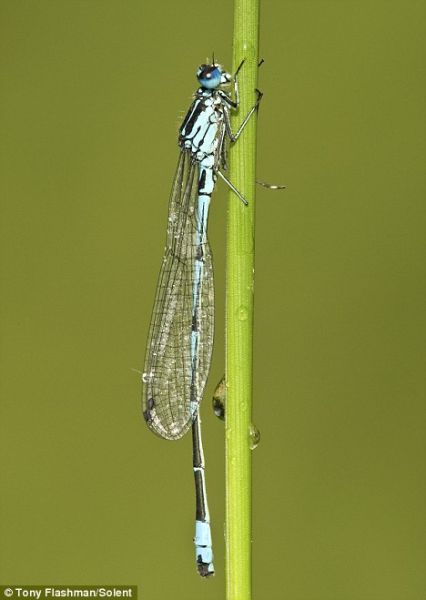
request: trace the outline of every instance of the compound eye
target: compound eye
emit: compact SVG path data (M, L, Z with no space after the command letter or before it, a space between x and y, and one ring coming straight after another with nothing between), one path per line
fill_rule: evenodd
M201 65L197 71L197 78L202 86L207 89L213 89L217 87L221 84L222 73L219 67L215 65Z

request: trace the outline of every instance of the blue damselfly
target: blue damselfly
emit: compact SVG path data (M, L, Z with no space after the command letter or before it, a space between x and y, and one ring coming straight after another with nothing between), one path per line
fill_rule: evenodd
M176 440L182 437L191 426L193 441L193 464L196 494L196 522L194 539L198 572L203 577L214 573L209 511L206 492L204 456L202 442L199 409L210 366L213 343L214 323L214 299L212 258L207 236L207 222L210 201L218 175L246 205L246 200L222 172L226 169L226 142L235 142L259 104L262 94L256 89L257 101L245 117L237 131L233 134L230 123L230 111L238 109L239 100L237 76L244 60L233 77L213 60L212 64L203 64L196 70L200 86L179 130L180 155L170 197L166 246L159 278L147 347L144 372L143 415L151 430L165 439ZM234 97L225 88L233 83Z

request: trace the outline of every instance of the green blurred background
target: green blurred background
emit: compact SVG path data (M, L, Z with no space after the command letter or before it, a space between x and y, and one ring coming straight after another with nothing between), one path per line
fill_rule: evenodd
M210 411L210 397L224 370L224 265L227 192L219 182L210 221L210 237L215 259L217 316L214 361L202 412L217 573L209 582L198 579L193 562L193 491L190 438L171 444L155 438L144 425L140 412L140 374L155 287L164 245L168 195L178 155L175 133L195 87L194 69L212 53L227 66L231 60L233 4L224 0L151 3L129 0L1 0L1 410L0 583L138 584L140 599L216 600L224 597L224 429ZM425 3L421 1L301 1L265 2L261 14L261 56L265 58L258 83L265 94L259 118L258 177L288 184L285 193L258 192L257 219L254 414L263 439L254 454L253 528L254 598L260 600L420 600L425 598L423 430L424 242L424 41Z

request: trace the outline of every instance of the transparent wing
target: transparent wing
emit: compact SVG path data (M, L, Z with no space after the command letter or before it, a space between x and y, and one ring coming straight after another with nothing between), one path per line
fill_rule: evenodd
M183 151L180 157L170 199L169 208L166 247L158 282L147 347L144 372L143 413L149 427L160 436L167 439L178 439L186 433L195 418L202 396L210 366L214 331L214 297L212 259L208 242L199 243L197 216L198 184L199 165L192 162L189 153ZM195 259L204 256L202 280L194 288L194 280L196 276ZM195 362L191 349L194 318L198 324L197 357Z

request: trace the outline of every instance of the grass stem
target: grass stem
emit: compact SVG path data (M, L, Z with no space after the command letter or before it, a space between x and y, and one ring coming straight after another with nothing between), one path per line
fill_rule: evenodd
M252 390L254 250L256 127L256 113L254 113L240 137L231 150L229 179L249 202L249 206L244 206L234 193L230 192L227 233L226 346L226 372L227 394L226 418L226 600L251 600L251 465L250 432L252 405ZM258 58L259 0L234 0L234 29L233 66L234 72L244 58L245 62L239 74L240 108L232 123L234 132L256 101Z

